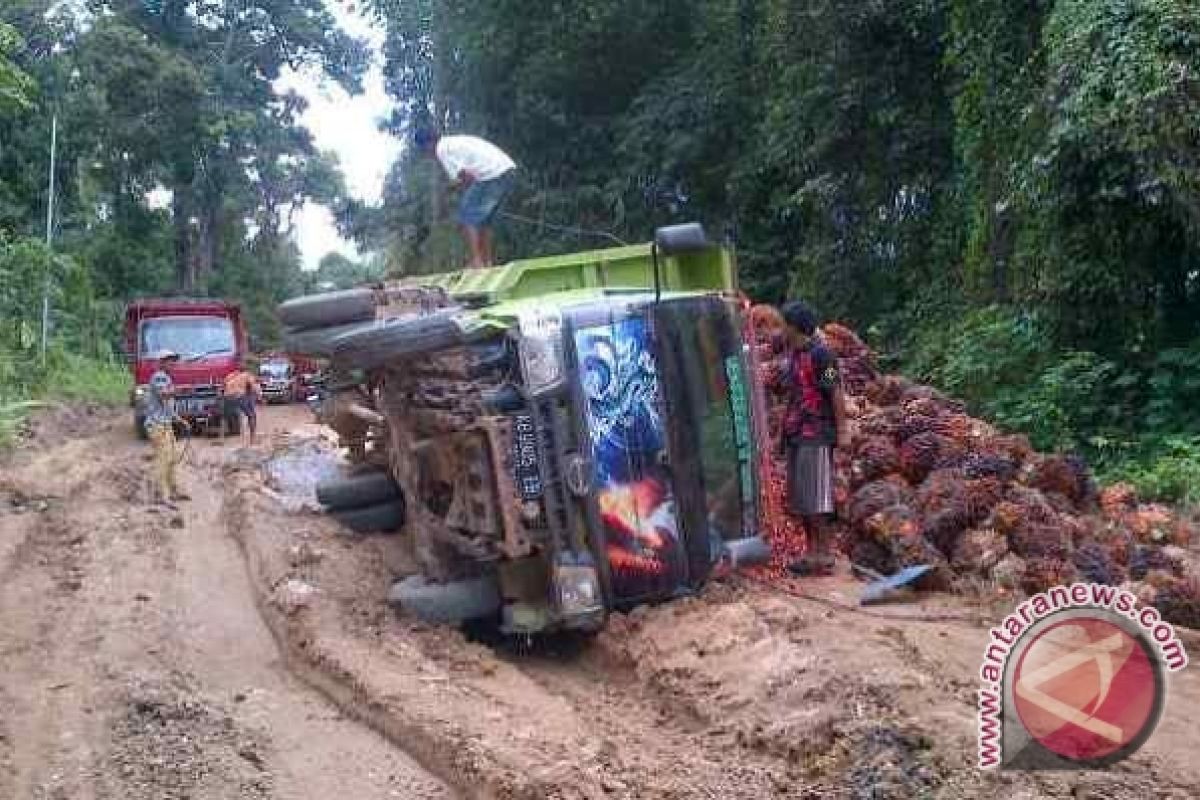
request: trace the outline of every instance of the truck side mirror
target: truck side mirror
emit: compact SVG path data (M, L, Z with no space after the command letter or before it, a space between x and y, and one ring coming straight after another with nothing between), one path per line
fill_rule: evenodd
M703 227L700 223L685 223L676 225L660 227L655 232L654 244L660 254L668 256L680 253L700 251L711 247Z

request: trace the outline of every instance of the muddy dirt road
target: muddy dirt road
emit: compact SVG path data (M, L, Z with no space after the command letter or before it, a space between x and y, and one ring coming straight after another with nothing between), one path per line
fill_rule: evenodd
M48 421L35 439L37 453L4 465L0 487L0 798L564 798L956 798L1199 797L1200 676L1195 666L1172 678L1168 708L1154 737L1138 755L1105 773L981 775L975 768L975 676L987 631L977 620L923 621L905 617L912 609L866 614L835 604L845 586L819 582L811 587L834 604L803 600L741 578L713 585L700 597L615 617L593 642L562 640L532 648L476 641L396 615L381 600L391 578L412 568L404 536L351 537L328 518L296 508L270 468L291 453L329 450L300 407L265 410L270 436L255 453L196 440L183 473L194 498L176 515L151 512L146 503L144 446L134 440L123 417L107 418L92 435Z
M18 460L0 468L0 798L15 800L97 798L148 800L163 798L450 798L455 794L378 735L350 719L282 668L275 643L258 613L241 554L221 523L220 463L234 448L196 439L183 466L183 482L193 498L175 514L152 510L145 478L147 446L135 440L125 415L95 418L101 430L83 438L64 436L51 419ZM288 409L270 417L286 425Z

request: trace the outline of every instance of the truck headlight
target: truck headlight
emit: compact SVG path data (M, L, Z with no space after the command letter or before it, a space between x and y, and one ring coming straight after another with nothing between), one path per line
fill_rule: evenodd
M527 387L533 393L552 387L563 379L564 360L561 315L555 311L532 311L519 316L519 325L522 336L520 350L521 361Z
M139 401L143 399L146 395L149 387L142 385L137 385L134 390L134 395L135 401Z
M596 568L589 558L576 559L565 555L554 566L554 586L558 596L560 610L563 617L569 618L594 614L603 611L603 602Z

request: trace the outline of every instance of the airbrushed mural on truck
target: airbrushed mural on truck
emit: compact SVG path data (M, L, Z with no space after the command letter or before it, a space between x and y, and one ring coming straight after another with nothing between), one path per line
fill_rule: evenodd
M695 592L717 571L766 559L768 553L760 533L757 467L764 424L746 377L752 364L744 302L737 292L732 252L708 242L698 224L659 229L652 243L552 257L300 298L280 306L289 351L330 359L321 417L336 430L357 471L319 486L318 498L344 524L359 531L403 532L421 572L398 577L388 596L397 606L430 622L493 621L510 634L560 629L598 631L611 610Z

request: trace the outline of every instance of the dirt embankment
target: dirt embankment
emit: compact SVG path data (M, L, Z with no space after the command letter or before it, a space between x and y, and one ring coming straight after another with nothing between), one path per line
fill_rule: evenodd
M1200 705L1200 676L1194 668L1172 678L1170 703L1155 737L1138 755L1106 773L986 775L975 769L975 678L987 635L982 622L922 622L908 609L870 613L837 605L839 592L849 601L851 587L832 581L812 585L833 604L797 598L742 578L711 586L701 597L615 616L601 636L590 642L563 640L525 648L472 642L456 631L424 626L389 611L382 599L391 578L410 569L404 537L349 537L329 519L307 513L287 516L253 465L232 466L226 484L226 522L246 553L264 613L297 673L409 752L425 767L467 796L493 798L1032 797L1193 797L1200 793L1200 769L1192 755L1200 730L1192 710Z

